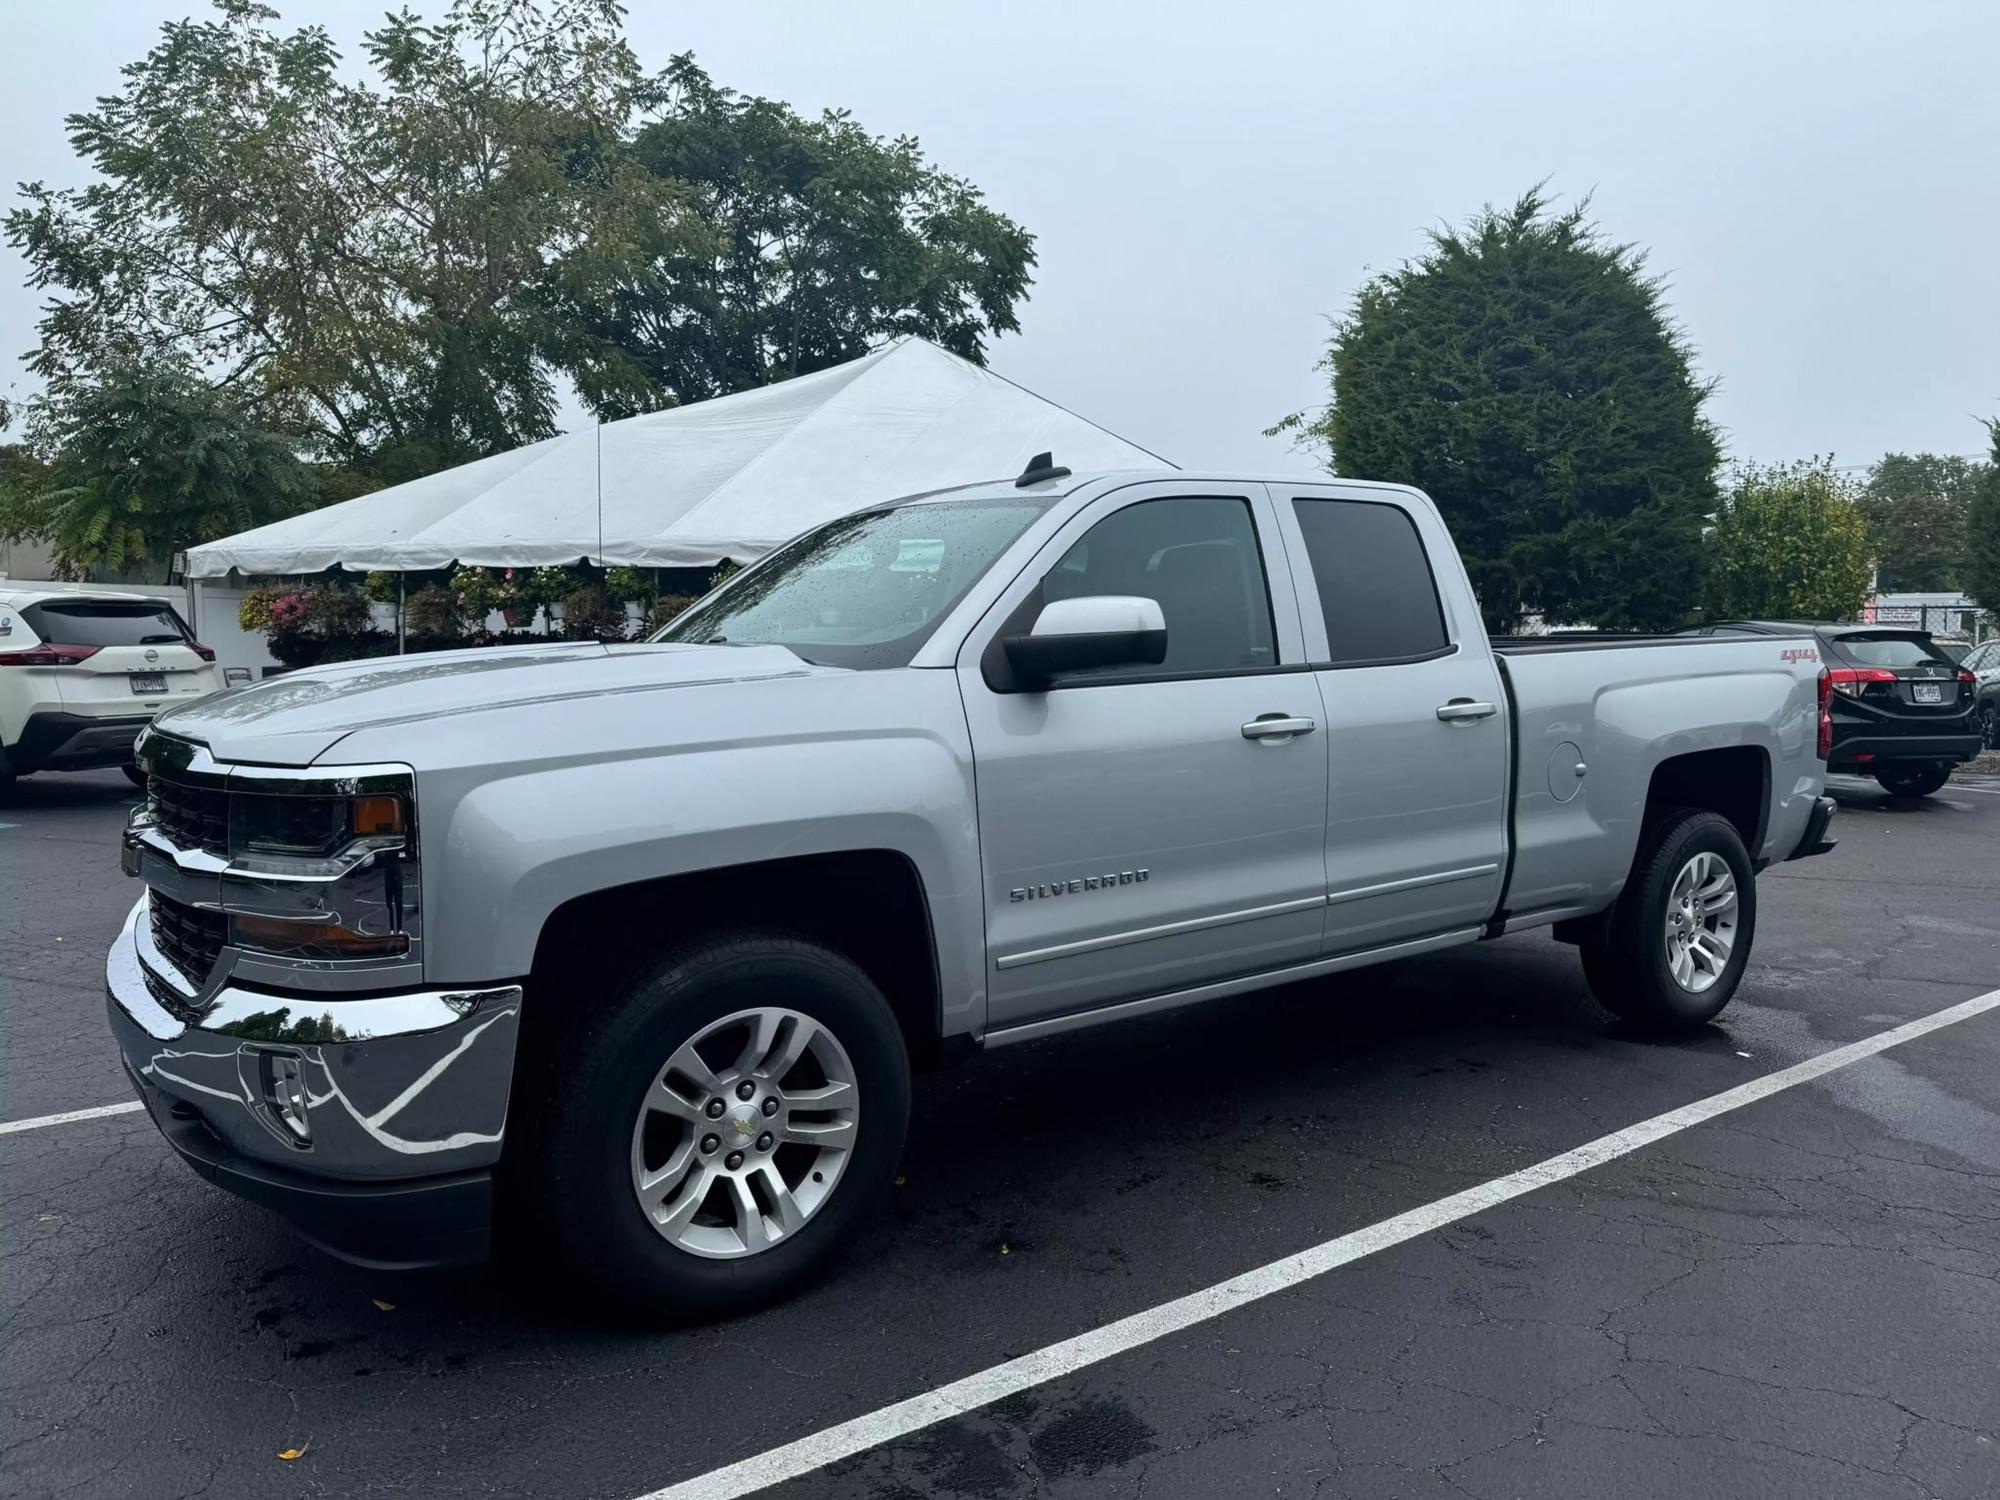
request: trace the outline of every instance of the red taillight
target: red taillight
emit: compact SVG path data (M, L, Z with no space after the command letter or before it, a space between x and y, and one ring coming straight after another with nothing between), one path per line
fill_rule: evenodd
M199 656L204 662L212 662L217 658L214 649L202 644L189 642L189 648Z
M1972 669L1961 669L1958 674L1958 681L1963 684L1976 687L1979 679L1977 674Z
M25 651L0 653L0 666L20 666L41 667L62 666L78 664L96 653L101 648L95 645L44 643Z
M1817 742L1818 758L1824 761L1828 759L1832 750L1833 730L1829 707L1832 688L1832 675L1830 670L1822 668L1818 676L1818 697L1819 709Z
M1899 680L1894 672L1883 668L1868 667L1864 668L1832 668L1823 674L1830 682L1832 690L1848 697L1860 698L1870 684L1887 684L1892 686Z

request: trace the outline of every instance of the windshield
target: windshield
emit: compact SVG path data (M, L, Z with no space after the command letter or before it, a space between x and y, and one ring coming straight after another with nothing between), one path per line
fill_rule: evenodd
M1046 499L920 503L845 517L802 536L766 557L717 595L695 606L650 640L688 644L779 644L812 664L868 669L906 666L940 620L1045 507Z

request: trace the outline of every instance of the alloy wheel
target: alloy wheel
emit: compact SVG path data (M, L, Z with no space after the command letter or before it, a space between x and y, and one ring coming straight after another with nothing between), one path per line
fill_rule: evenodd
M1679 873L1670 891L1664 926L1664 937L1669 970L1678 985L1690 993L1701 994L1717 982L1727 965L1735 942L1739 915L1737 883L1728 862L1716 853L1703 851L1692 856Z
M858 1130L860 1095L852 1063L834 1033L797 1011L773 1006L736 1012L710 1024L674 1052L646 1092L631 1135L631 1182L640 1207L657 1233L681 1249L704 1258L727 1259L758 1254L795 1235L830 1198L851 1156Z

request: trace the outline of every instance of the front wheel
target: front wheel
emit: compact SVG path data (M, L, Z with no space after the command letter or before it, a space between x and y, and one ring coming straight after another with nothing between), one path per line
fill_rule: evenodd
M1950 766L1923 764L1914 765L1892 762L1881 767L1874 773L1877 780L1893 797L1922 797L1936 792L1946 784L1950 775Z
M1982 745L1988 749L2000 748L2000 705L1993 701L1989 701L1979 707L1979 725Z
M904 1143L910 1104L909 1058L894 1014L872 981L844 955L782 934L745 932L710 938L675 951L574 1028L546 1065L543 1120L527 1147L521 1208L542 1219L561 1255L604 1295L673 1319L709 1318L745 1310L785 1296L822 1270L854 1235L891 1182ZM589 1004L583 996L550 996L552 1003Z
M1746 965L1755 931L1756 893L1750 858L1734 825L1716 813L1684 809L1653 822L1643 838L1631 878L1613 914L1606 941L1580 950L1586 977L1597 1000L1619 1017L1654 1030L1686 1029L1706 1024L1729 1003Z

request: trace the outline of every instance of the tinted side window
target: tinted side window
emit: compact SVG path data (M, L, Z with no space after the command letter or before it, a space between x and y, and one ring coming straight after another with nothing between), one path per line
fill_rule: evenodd
M1272 617L1255 529L1248 503L1234 498L1177 498L1138 502L1103 519L1081 538L1043 580L1043 602L1094 595L1130 595L1157 599L1166 620L1168 642L1166 660L1158 667L1109 669L1118 678L1243 670L1276 665Z
M1330 661L1339 665L1419 657L1444 650L1448 642L1434 577L1415 525L1405 511L1391 504L1340 500L1296 499L1293 504L1305 542L1328 632Z

